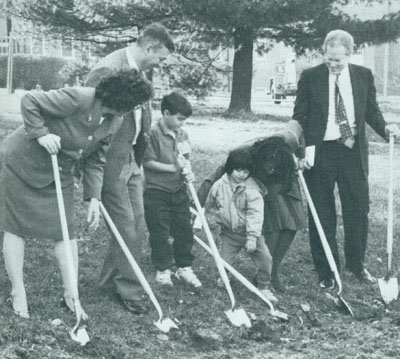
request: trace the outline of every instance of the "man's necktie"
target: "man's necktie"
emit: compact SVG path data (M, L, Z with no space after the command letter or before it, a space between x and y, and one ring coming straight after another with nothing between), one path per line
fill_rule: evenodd
M341 136L340 140L347 148L352 148L355 142L354 136L352 134L351 129L349 124L343 99L340 93L339 86L339 75L336 75L335 88L335 93L334 91L335 99L335 121L339 126Z

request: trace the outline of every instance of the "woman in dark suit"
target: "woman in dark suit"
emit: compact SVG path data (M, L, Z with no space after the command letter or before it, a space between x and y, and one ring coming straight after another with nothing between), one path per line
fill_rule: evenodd
M113 135L117 132L122 123L121 115L131 110L136 106L148 100L151 94L151 84L135 71L124 71L117 72L106 78L95 88L78 87L38 93L29 93L21 99L21 112L24 124L6 139L3 146L4 150L3 163L0 181L1 197L1 222L4 232L3 252L6 268L12 285L11 300L14 313L27 319L29 315L23 279L24 248L26 238L50 238L56 240L54 252L59 264L64 286L64 301L72 311L73 306L69 284L66 260L62 238L51 159L51 154L58 154L59 167L69 231L73 236L73 200L74 190L73 167L81 158L83 162L83 197L89 204L87 217L91 229L96 229L99 222L99 204L105 160L105 153ZM71 244L77 274L78 256L76 240L72 240Z

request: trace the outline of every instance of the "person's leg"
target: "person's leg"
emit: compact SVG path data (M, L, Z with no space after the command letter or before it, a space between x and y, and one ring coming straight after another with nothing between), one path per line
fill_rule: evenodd
M178 268L191 267L194 257L192 253L193 241L193 234L191 222L191 216L189 208L190 203L189 198L186 192L186 188L183 188L172 196L173 199L171 205L172 212L171 223L171 235L174 239L173 247L174 251L175 264Z
M130 186L125 179L120 179L118 184L112 190L102 192L102 198L103 204L118 230L129 250L137 262L140 262L141 252L141 244L142 240L137 236L136 229L136 225L132 206L133 196L129 190ZM104 262L101 277L101 285L106 285L108 280L112 279L115 286L116 293L124 300L139 301L144 293L142 286L135 275L125 255L121 249L114 235L112 235L109 250ZM142 202L143 193L137 194L140 198L138 200Z
M281 283L279 277L279 271L281 263L292 243L296 235L296 231L292 230L282 230L274 232L268 233L266 236L266 242L272 256L272 264L271 279L271 283L274 288L279 291L284 291L285 289Z
M338 179L338 186L342 207L344 230L344 248L346 263L346 267L357 276L361 275L364 268L364 260L366 249L368 229L369 196L367 179L364 174L361 167L361 161L359 153L359 148L357 144L351 149L343 148L341 160L341 170Z
M257 268L257 274L256 279L258 288L270 301L277 302L278 300L270 290L271 279L272 261L273 260L269 250L265 243L265 239L262 235L257 241L257 246L255 251L249 254L253 262Z
M250 253L250 257L258 270L257 275L257 286L261 289L268 287L270 283L271 279L271 274L273 263L272 265L273 259L268 248L265 243L265 239L264 236L260 236L257 240L257 246L254 252Z
M25 240L21 237L5 231L4 233L3 248L3 254L6 268L12 287L11 295L13 308L16 313L22 317L29 317L28 310L25 287L24 288L23 272L24 256Z
M136 236L135 247L136 245L136 252L138 256L137 260L140 260L142 251L142 247L145 236L146 229L146 225L144 215L144 204L143 193L144 195L143 180L141 174L137 175L132 175L128 182L128 192L134 219Z
M225 231L220 232L220 242L221 244L220 255L222 259L229 264L233 266L237 255L244 246L246 242L245 236L238 236L231 232Z
M63 284L64 292L63 296L65 303L70 310L74 312L73 295L74 289L69 274L69 263L68 263L65 249L65 245L63 241L59 241L55 243L54 250L54 254L58 262L59 267ZM75 240L70 240L70 245L73 262L75 277L75 282L78 286L78 281L79 265L77 240L73 239Z
M149 233L149 237L151 250L151 256L152 262L157 271L164 271L170 268L173 256L173 251L171 246L168 241L170 233L171 214L170 203L170 194L159 190L151 189L145 190L144 198L145 218Z
M340 270L339 254L336 239L336 212L334 190L338 168L337 161L337 155L340 144L332 141L322 143L320 152L316 157L315 166L310 170L305 172L306 181L321 224L330 247L338 269ZM311 252L315 268L319 276L319 281L332 279L332 274L322 246L316 225L309 209L309 233Z

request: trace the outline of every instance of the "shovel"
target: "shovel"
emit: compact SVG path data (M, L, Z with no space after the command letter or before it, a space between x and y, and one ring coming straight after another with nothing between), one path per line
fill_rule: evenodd
M327 297L334 299L335 304L345 312L353 317L355 316L351 308L341 295L342 291L342 284L335 261L332 254L330 247L321 224L316 210L312 199L302 172L299 168L297 172L301 184L306 195L308 205L311 211L323 248L331 270L334 275L336 282L338 286L337 298L332 297L328 292ZM297 162L297 158L293 155L295 161Z
M210 245L212 254L216 263L217 268L221 278L228 292L230 298L231 304L231 309L225 311L225 313L232 324L239 327L244 325L248 328L252 327L250 319L247 314L243 308L236 308L236 304L233 292L226 272L222 262L222 258L221 258L204 214L201 207L197 194L192 182L187 183L187 184L199 215L208 240Z
M263 295L259 289L255 286L239 272L221 258L222 263L225 268L240 282L248 289L255 294L261 299L269 306L271 315L279 318L286 321L288 320L288 315L285 313L275 309L271 301ZM211 248L198 237L194 234L194 238L197 243L210 254L213 255Z
M389 175L388 198L388 210L387 233L387 275L383 278L379 278L378 283L381 295L384 302L388 304L392 301L397 299L398 297L399 290L397 277L391 277L392 258L393 240L393 209L394 165L394 135L390 133L389 142Z
M138 279L157 311L160 318L153 324L161 331L167 333L172 329L179 329L177 325L169 318L164 316L163 312L149 284L140 268L132 255L123 239L111 218L103 205L100 201L100 209L104 217L112 232L116 238L121 248L129 262L134 272Z
M72 294L72 298L74 305L77 322L70 332L71 339L83 346L87 344L90 340L88 334L82 321L87 319L87 315L83 312L79 298L77 278L76 276L70 244L69 234L66 217L60 177L57 155L51 155L52 164L55 182L56 192L60 218L62 231L63 241L64 242L69 278L71 282Z

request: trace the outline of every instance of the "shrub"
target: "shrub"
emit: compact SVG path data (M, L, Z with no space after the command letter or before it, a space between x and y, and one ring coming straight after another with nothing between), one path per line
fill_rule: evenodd
M62 58L42 56L39 57L26 55L15 55L13 63L13 89L22 88L20 89L30 90L35 88L38 83L44 90L56 89L64 86L64 77L60 74L60 70L65 66L68 61ZM0 87L6 87L7 83L7 76L8 56L0 56Z

